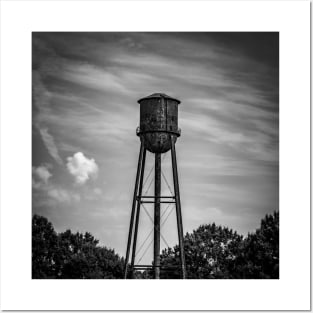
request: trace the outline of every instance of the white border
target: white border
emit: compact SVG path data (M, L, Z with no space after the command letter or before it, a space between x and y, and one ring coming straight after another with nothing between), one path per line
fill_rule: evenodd
M308 1L229 2L181 1L168 1L164 2L144 1L133 2L129 1L104 2L96 1L1 1L1 253L1 301L3 310L96 310L174 310L302 310L310 308L310 146L310 62L310 5ZM30 242L31 210L31 31L280 31L280 235L280 280L197 280L173 281L63 280L30 280L31 258Z

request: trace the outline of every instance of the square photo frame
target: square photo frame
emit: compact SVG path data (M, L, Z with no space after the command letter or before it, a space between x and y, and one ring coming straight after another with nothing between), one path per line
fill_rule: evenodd
M1 214L1 310L214 310L307 310L311 309L310 268L311 252L310 236L311 232L310 193L310 1L281 1L261 2L225 1L221 2L209 1L68 1L2 1L1 6ZM279 32L279 208L280 214L279 227L280 237L279 256L280 260L279 279L242 279L132 280L58 280L50 279L40 280L32 279L31 268L32 164L32 35L39 32L159 32L195 33L216 32Z

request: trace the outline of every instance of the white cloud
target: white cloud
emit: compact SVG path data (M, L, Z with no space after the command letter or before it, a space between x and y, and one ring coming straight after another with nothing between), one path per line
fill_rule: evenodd
M49 170L50 165L41 165L37 167L33 167L32 171L33 173L33 187L36 189L38 189L45 185L47 185L50 177L52 177L52 175Z
M70 174L74 176L75 178L76 183L81 184L83 184L92 177L96 177L96 176L98 172L98 166L95 161L94 159L87 159L82 152L78 152L73 155L73 157L68 157L67 160L67 168Z
M44 165L40 165L42 166L34 167L33 168L33 174L38 178L45 183L47 183L49 179L52 175L49 171L48 167L50 166Z

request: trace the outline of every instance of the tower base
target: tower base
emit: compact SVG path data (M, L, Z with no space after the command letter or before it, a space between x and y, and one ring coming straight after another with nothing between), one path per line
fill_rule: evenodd
M171 203L175 204L176 210L177 225L180 257L181 278L186 279L186 269L184 248L182 219L180 197L175 145L176 137L171 135L171 153L174 188L174 197L162 197L161 194L161 153L155 153L155 187L154 196L142 196L142 191L144 175L146 155L146 150L143 137L141 137L141 143L138 162L132 207L125 262L124 271L124 278L133 278L134 269L153 269L155 279L159 279L161 270L170 270L160 265L160 219L161 203ZM140 215L140 208L142 203L154 203L154 256L153 265L135 265L136 248L138 231L138 227ZM128 264L130 256L131 251L131 263ZM165 201L170 198L172 201Z

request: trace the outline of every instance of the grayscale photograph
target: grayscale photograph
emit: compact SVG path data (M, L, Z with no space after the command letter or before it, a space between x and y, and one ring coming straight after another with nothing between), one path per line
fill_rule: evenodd
M32 279L279 279L279 32L32 32L32 213L29 221L32 225Z

